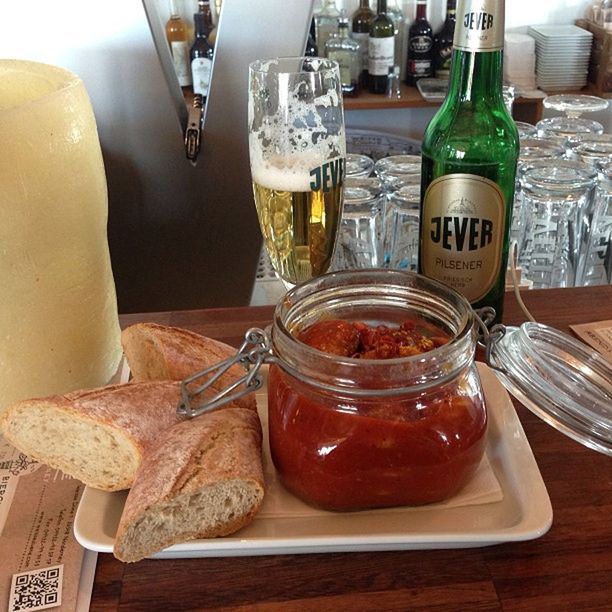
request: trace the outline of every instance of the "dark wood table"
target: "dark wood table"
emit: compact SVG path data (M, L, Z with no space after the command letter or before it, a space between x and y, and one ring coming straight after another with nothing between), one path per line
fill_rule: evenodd
M126 566L109 554L99 554L91 610L137 609L142 610L318 610L507 610L612 610L612 458L587 449L549 427L515 401L516 408L551 498L554 515L551 531L537 540L480 548L422 551L343 553L164 560L147 560ZM569 324L612 319L612 286L588 288L530 291L523 293L525 303L539 321L569 332ZM248 326L264 326L271 320L272 307L253 307L122 316L123 325L145 320L186 327L237 345ZM508 293L505 318L507 324L519 324L525 320L512 295Z

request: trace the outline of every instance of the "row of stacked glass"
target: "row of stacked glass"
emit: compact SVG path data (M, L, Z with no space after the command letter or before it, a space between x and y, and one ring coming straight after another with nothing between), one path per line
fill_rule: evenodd
M578 117L559 117L540 121L536 126L517 122L520 138L520 155L510 240L516 243L521 277L530 286L541 288L612 283L612 136L604 134L601 124ZM349 155L347 159L347 177L342 225L333 265L334 269L385 267L416 270L418 265L418 241L420 182L420 157L412 155L389 156L376 162L363 155Z

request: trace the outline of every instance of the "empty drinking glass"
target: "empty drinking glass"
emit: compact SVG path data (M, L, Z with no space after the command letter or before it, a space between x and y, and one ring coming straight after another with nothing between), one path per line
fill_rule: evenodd
M565 160L545 160L534 164L522 175L522 221L524 229L522 241L519 251L519 263L527 278L532 280L535 288L564 287L574 286L581 263L581 257L585 256L589 233L589 218L592 214L593 194L597 176L594 170L584 163Z
M538 131L535 125L525 122L519 121L515 121L515 125L516 125L519 136L520 139L524 138L535 137L537 136Z
M605 165L607 162L612 161L612 136L608 134L594 135L596 134L583 134L569 140L570 147L568 157L571 159L582 161L596 168L598 167L600 163Z
M339 235L334 254L332 265L333 271L349 269L372 268L381 267L383 263L382 241L383 237L383 222L385 210L385 198L380 181L374 177L363 179L347 179L345 183L343 211L341 219Z
M374 160L368 156L357 154L347 154L346 158L345 175L348 178L367 178L372 174L374 167Z
M398 184L408 176L420 176L421 172L421 157L418 155L396 155L383 158L377 161L374 167L374 171L381 181L385 190L389 192L393 190Z
M597 121L586 119L579 117L553 117L540 120L536 125L539 136L561 137L567 139L573 137L578 134L602 134L604 130L603 125Z
M598 182L595 192L591 225L586 250L586 254L582 261L577 284L584 285L594 285L612 283L612 161L599 162Z
M420 184L412 182L404 184L388 195L388 200L385 225L386 229L384 245L386 267L417 271L418 263L419 230L420 210Z
M525 163L528 160L535 160L555 158L563 158L566 152L564 146L556 139L533 137L531 138L525 138L520 140L519 160L519 164Z
M522 193L521 178L526 171L535 163L539 163L542 159L560 159L564 157L565 153L565 148L559 143L557 139L535 138L525 138L520 140L520 149L516 177L516 181L513 211L510 233L510 241L517 243L519 250L521 246L523 234L523 218L521 214L522 202Z
M543 106L546 108L564 112L567 118L575 118L579 117L586 112L593 112L605 110L608 106L608 100L601 97L581 94L557 94L548 96L543 101Z

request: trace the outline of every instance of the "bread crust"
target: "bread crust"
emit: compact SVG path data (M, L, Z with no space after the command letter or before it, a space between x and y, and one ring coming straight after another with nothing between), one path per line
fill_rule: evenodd
M180 383L173 381L151 381L145 382L114 385L55 396L21 401L9 407L0 418L0 426L6 439L17 448L31 457L80 480L91 487L109 491L121 490L130 487L147 445L153 441L159 432L165 430L179 421L176 410L180 397ZM73 442L68 435L64 443L67 449L64 456L50 456L47 448L32 446L27 437L27 431L22 431L19 425L25 422L34 410L48 413L48 426L55 427L61 436L62 427L60 422L64 416L85 428L90 427L92 434L88 448L91 452L90 460L102 462L109 458L96 448L96 437L93 433L95 427L102 427L112 436L116 436L132 449L135 467L123 466L124 472L112 474L107 481L93 481L70 461L70 446Z
M174 544L191 539L223 536L234 532L250 523L261 506L264 493L264 481L261 456L262 432L258 414L248 409L230 408L206 414L175 425L158 437L157 442L147 450L125 504L115 539L114 554L120 560L130 562L140 560ZM212 487L221 486L229 483L238 484L247 488L253 498L245 508L234 507L235 516L213 524L205 513L215 512L215 508L203 509L195 513L196 520L185 519L188 499ZM144 524L168 524L170 508L180 518L177 527L172 533L160 533L161 527L155 532Z
M122 333L122 343L125 355L135 380L182 380L195 373L236 354L236 349L226 344L185 329L152 323L138 323L125 328ZM241 366L234 365L210 386L216 393L226 388L245 373ZM235 400L236 405L256 411L255 397L251 394Z

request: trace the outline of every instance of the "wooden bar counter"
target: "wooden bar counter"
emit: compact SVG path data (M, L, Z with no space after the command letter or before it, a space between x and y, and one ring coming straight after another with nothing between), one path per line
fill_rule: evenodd
M588 449L557 432L515 401L516 408L549 493L554 513L551 530L539 539L480 548L391 552L367 552L161 560L147 560L134 564L122 564L109 554L99 554L90 610L318 610L397 610L612 610L612 458ZM524 292L524 301L537 320L569 332L569 324L612 319L612 286ZM252 307L123 316L123 325L145 320L184 327L237 345L248 327L265 325L271 321L272 307ZM512 294L507 295L505 323L518 324L525 320Z

